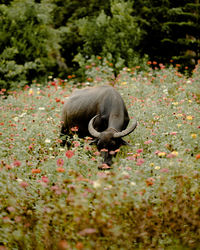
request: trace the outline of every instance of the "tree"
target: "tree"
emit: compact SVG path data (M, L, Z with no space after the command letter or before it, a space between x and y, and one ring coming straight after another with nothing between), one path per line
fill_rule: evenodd
M59 52L59 32L55 31L50 25L51 21L51 17L50 15L52 6L42 3L35 3L34 0L14 0L10 6L1 5L0 8L0 69L0 88L16 88L19 86L23 86L30 83L33 79L46 78L49 72L55 70L60 57Z

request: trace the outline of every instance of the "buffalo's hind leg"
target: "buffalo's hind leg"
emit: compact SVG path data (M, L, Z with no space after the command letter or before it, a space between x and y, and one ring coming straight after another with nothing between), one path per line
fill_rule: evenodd
M61 144L60 142L61 147L64 147L66 144L67 142L67 146L70 147L71 144L68 139L69 137L69 131L66 127L65 125L64 127L64 123L61 128L60 136L61 140Z

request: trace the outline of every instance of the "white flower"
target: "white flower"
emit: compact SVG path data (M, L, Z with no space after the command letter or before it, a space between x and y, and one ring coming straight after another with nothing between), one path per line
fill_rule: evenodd
M19 117L23 117L28 113L24 112L26 113L22 113L20 116L19 114Z
M51 143L51 140L50 139L46 139L45 142L45 143L49 144L47 143Z
M93 181L93 186L94 188L98 188L101 187L101 183L100 180L95 180L97 181Z
M19 119L19 117L14 117L13 119L16 123Z
M45 107L40 107L37 109L41 110L45 110Z
M125 175L129 175L129 173L125 171L124 171L120 174L127 176Z
M136 186L136 183L134 182L130 182L131 187L132 186Z
M19 182L22 182L24 180L17 178L18 183Z

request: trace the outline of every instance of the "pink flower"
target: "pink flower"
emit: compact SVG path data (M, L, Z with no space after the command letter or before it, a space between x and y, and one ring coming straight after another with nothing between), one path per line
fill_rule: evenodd
M64 164L64 160L62 158L58 158L60 159L57 159L57 165L58 167L62 167Z
M140 166L145 162L144 159L140 158L138 159L137 160L136 165L139 166Z
M143 149L137 149L137 151L135 151L139 154L143 152Z
M27 182L23 181L21 183L20 181L20 186L24 188L26 188L29 184Z
M145 145L152 143L153 142L150 138L150 140L144 142L144 144L147 144Z
M48 177L44 176L41 177L42 181L42 182L46 183L50 182L49 181Z
M171 132L170 135L176 135L178 133L176 132Z
M19 160L15 160L13 163L14 166L17 167L21 166L21 162Z
M65 156L69 159L73 157L74 156L74 152L72 150L68 150L65 155L67 155Z
M169 169L168 168L164 168L159 171L165 173L169 172Z

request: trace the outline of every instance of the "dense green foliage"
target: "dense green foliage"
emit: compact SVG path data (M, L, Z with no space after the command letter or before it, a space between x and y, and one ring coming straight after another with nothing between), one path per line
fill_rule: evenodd
M200 5L198 0L183 1L161 0L156 1L146 0L113 0L105 1L85 0L81 1L75 0L14 0L10 1L2 1L0 7L0 88L15 89L19 86L23 86L41 78L45 79L48 74L58 77L64 78L68 75L75 73L82 81L85 77L85 66L92 57L100 56L112 63L114 67L115 77L123 67L133 67L137 65L144 66L144 61L150 60L155 62L169 64L171 59L176 64L180 64L184 67L194 68L199 58L200 42L199 36L200 32L199 11Z
M51 19L50 15L52 10L52 6L45 4L34 3L34 0L21 0L19 1L13 1L9 7L4 5L0 5L0 28L0 84L1 88L15 89L26 84L30 84L32 80L47 76L57 63L59 56L59 32L50 27Z
M166 69L162 64L162 69L142 71L138 72L138 68L124 68L113 83L117 89L122 95L127 106L130 117L136 117L138 121L138 128L126 138L134 147L122 147L115 159L112 170L106 171L97 171L101 160L95 146L89 145L88 139L81 140L74 135L72 149L59 147L60 115L64 100L74 88L74 78L63 81L57 80L50 82L47 87L33 86L23 91L14 92L7 97L1 92L0 148L0 246L1 250L14 249L111 249L199 249L200 227L199 215L200 211L200 149L199 140L200 136L199 125L200 87L199 81L200 75L200 65L198 65L190 78L181 74L174 68ZM112 77L113 71L106 61L97 67L96 61L90 63L86 70L86 77L91 79L91 85L108 84ZM82 83L80 87L86 84Z

